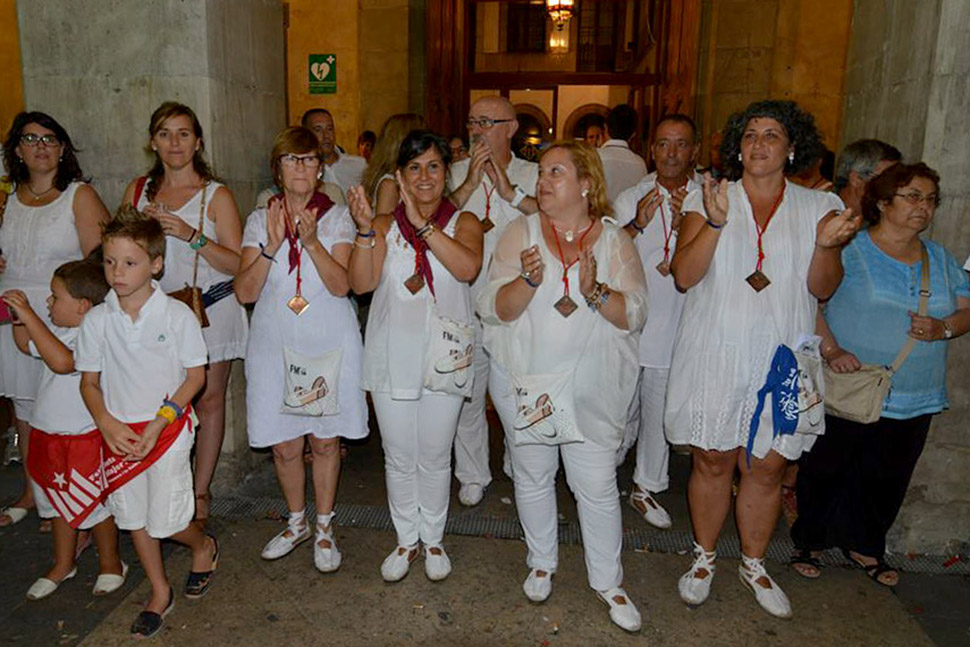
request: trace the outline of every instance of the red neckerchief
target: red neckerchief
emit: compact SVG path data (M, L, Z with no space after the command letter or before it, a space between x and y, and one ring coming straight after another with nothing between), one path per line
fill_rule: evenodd
M290 230L288 219L284 219L285 227L285 236L289 244L289 251L288 255L289 265L289 273L291 273L299 266L300 252L298 237L297 233ZM318 222L333 205L334 207L334 202L325 194L320 192L315 192L306 206L307 210L317 208L316 218ZM282 192L273 196L269 201L267 205L267 209L276 201L285 201L284 195Z
M392 214L403 236L415 251L415 272L422 275L432 295L434 296L433 275L427 256L428 247L426 241L417 236L417 232L415 228L407 218L404 203L400 201ZM442 199L436 211L429 220L438 230L443 230L457 211L457 207L449 199Z

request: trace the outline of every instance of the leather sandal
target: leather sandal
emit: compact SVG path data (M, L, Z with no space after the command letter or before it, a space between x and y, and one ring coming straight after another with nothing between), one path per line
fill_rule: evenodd
M867 576L878 584L891 588L898 584L899 576L898 570L888 564L881 558L874 563L869 565L862 563L858 558L854 557L850 551L843 549L843 555L854 565L864 571ZM879 577L888 573L895 573L897 582L891 584L884 581Z
M818 579L821 575L822 565L818 558L812 556L811 551L803 549L795 549L793 552L788 564L797 574L807 579Z
M174 591L170 588L170 597L169 602L165 609L160 613L149 611L142 611L131 626L130 633L137 638L148 638L153 636L160 631L164 623L164 619L174 608L175 604Z
M189 599L197 599L203 597L208 591L212 583L212 576L217 567L220 554L219 543L214 535L210 534L206 536L212 540L214 547L212 562L210 569L206 571L192 571L188 574L184 591L184 596Z

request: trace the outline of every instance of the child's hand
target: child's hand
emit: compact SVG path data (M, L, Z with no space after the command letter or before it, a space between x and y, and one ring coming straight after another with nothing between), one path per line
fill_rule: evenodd
M142 433L138 442L126 458L126 460L133 461L139 461L144 459L151 451L154 447L161 433L168 423L164 418L157 417L146 426Z
M15 316L15 322L22 321L26 318L30 318L31 315L36 316L36 314L33 310L25 293L19 290L8 290L0 296L0 297L11 309Z
M109 419L102 421L98 426L99 430L110 450L114 455L126 457L130 456L141 440L138 434L132 430L129 426L110 416Z

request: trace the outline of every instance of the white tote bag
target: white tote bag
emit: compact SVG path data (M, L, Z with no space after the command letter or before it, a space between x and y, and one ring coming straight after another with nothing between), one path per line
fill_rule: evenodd
M796 429L796 433L819 435L824 434L824 378L820 350L821 338L815 335L806 335L797 345L793 351L798 367L798 421Z
M513 426L514 430L513 436L515 445L539 444L556 445L586 441L578 430L575 415L572 372L563 374L512 376L512 382L515 393L517 413Z
M284 346L284 397L280 412L295 415L314 416L335 415L339 413L338 389L343 350L339 348L317 357L310 357Z
M432 314L430 324L431 328L427 353L425 358L424 387L431 391L464 397L471 397L473 381L473 363L475 339L474 329L471 324Z

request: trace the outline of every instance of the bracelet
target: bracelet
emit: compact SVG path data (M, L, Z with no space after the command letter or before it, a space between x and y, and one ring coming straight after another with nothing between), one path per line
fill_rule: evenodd
M163 406L171 407L175 412L177 418L181 418L185 411L176 403L172 400L166 398L163 401Z
M705 221L707 225L708 226L715 230L720 230L723 228L726 223L717 224L713 223L709 218Z
M376 246L376 240L371 240L369 245L361 244L355 239L353 243L355 247L363 249L374 249Z
M437 230L433 222L428 222L425 226L418 231L417 234L421 239L426 240Z
M954 334L954 332L952 328L949 324L946 319L941 319L942 324L944 329L944 339L948 340L952 338Z
M509 204L514 208L518 208L524 199L528 196L524 190L517 185L513 186L515 194L512 200Z
M186 242L191 244L196 235L200 232L192 227L192 231L190 235L187 239L183 239L185 243Z
M190 243L190 248L197 251L206 245L209 241L209 240L204 233L200 231L198 237L198 239L194 242Z
M539 287L539 284L532 281L530 275L524 271L520 273L519 277L523 279L527 284L530 288L535 289Z
M362 233L358 230L356 234L357 237L364 238L371 238L375 236L376 235L376 231L372 228L368 233Z
M646 227L641 227L637 224L636 219L635 217L629 224L640 234L641 234L645 231Z
M599 282L593 292L586 300L588 307L597 313L609 299L611 292L607 285L605 283Z
M260 255L274 263L277 262L275 258L269 254L265 253L265 245L261 243L259 244L260 250Z
M176 421L177 417L176 412L170 405L164 405L157 411L156 416L164 418L168 424L172 424Z

